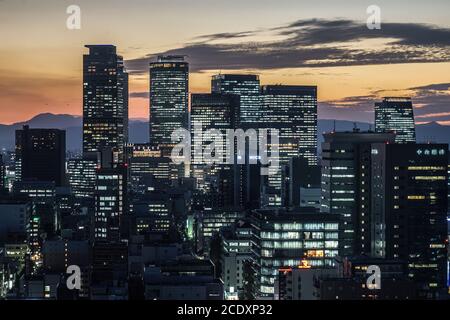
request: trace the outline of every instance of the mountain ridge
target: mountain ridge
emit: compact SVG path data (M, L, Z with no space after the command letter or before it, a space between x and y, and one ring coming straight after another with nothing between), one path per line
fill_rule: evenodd
M66 140L67 150L74 151L81 150L82 134L82 117L77 115L63 114L42 113L26 121L19 122L8 125L0 124L0 148L3 150L14 150L15 130L20 129L25 125L29 125L32 128L53 128L66 130ZM435 122L424 124L416 125L417 138L418 142L437 142L450 144L450 126L441 125ZM374 128L372 123L327 119L318 119L318 125L319 145L323 140L322 133L332 131L336 128L336 131L351 131L355 126L364 132ZM148 123L143 119L130 119L129 124L129 140L133 143L145 143L148 139Z

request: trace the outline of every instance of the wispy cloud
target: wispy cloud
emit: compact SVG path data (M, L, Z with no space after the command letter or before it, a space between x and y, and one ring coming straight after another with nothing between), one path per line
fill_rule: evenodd
M197 72L220 69L225 70L243 69L248 70L264 70L286 68L345 66L428 62L445 62L450 61L450 29L425 24L411 23L383 23L381 30L368 30L365 23L348 20L327 20L313 19L311 20L300 20L285 26L263 30L232 33L220 33L196 37L192 42L176 48L162 52L151 53L139 58L126 61L126 66L131 73L139 74L148 72L148 63L158 55L163 54L169 55L178 54L187 55L191 64L191 70ZM380 46L368 46L363 42L368 40L379 40ZM268 34L272 40L257 40Z

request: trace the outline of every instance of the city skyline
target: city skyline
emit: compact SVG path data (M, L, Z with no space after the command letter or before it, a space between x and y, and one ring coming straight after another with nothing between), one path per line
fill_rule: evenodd
M80 0L75 4L45 0L0 0L0 37L8 30L0 48L0 121L15 123L0 126L0 300L117 300L178 301L176 315L219 314L218 301L224 301L221 315L272 315L272 301L315 300L450 300L450 148L450 24L443 13L450 8L443 0L436 0L432 10L417 0L371 3L367 0L318 0L312 5L302 0L195 1L111 0L107 2ZM194 307L193 300L206 302L205 307ZM170 305L160 306L170 315Z
M191 68L189 92L194 93L207 93L212 75L220 73L250 73L260 75L261 85L282 84L318 85L318 118L373 122L373 105L384 96L412 96L417 123L436 121L446 125L450 124L448 107L450 80L449 30L450 25L445 15L450 5L445 1L434 1L433 10L418 1L398 1L394 4L384 1L378 3L381 9L382 29L378 31L366 29L367 8L371 1L349 1L337 3L333 1L320 1L312 6L303 1L259 2L257 6L252 0L239 5L215 3L215 22L209 19L212 9L203 0L183 7L179 1L170 1L163 4L152 1L131 1L126 3L127 15L122 10L124 5L117 3L110 7L101 6L96 2L78 1L81 11L81 30L68 30L65 25L67 17L66 10L69 3L39 2L40 16L30 16L37 4L30 1L0 1L0 34L7 40L0 43L0 104L3 108L0 123L8 124L27 120L38 114L46 113L82 115L82 56L85 44L100 43L116 45L130 75L130 118L148 118L148 65L158 54L186 54ZM106 19L119 20L120 15L123 23L111 26ZM229 23L238 18L240 24ZM350 62L343 59L346 55L351 57ZM46 34L45 40L39 34Z

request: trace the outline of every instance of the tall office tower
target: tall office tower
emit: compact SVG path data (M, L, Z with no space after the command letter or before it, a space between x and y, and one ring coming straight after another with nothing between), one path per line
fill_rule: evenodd
M262 108L264 112L261 123L261 127L279 129L279 158L281 167L288 164L291 158L298 157L307 159L309 165L314 166L317 164L317 86L285 86L278 85L274 86L262 86ZM281 169L278 174L267 176L262 188L263 190L262 205L266 207L280 207L283 203L281 193L282 188Z
M384 133L385 132L396 132L396 143L412 143L416 142L414 114L411 98L406 98L386 97L381 103L375 103L375 128L376 132Z
M189 92L189 64L185 61L183 56L159 56L155 62L150 63L150 143L163 149L172 145L171 135L173 131L180 128L184 128L188 130L189 120L188 108Z
M250 221L252 225L256 268L259 283L256 295L262 298L274 298L274 283L280 269L302 266L306 268L332 268L334 264L334 259L338 254L339 219L337 215L322 213L313 208L304 208L293 211L286 211L278 209L260 210L253 210L250 215Z
M225 206L233 206L235 202L239 202L234 184L239 180L235 178L238 166L233 164L225 164L227 156L231 156L234 163L236 154L234 143L227 148L226 140L228 129L234 130L239 127L239 96L223 94L193 94L191 97L191 111L190 115L192 143L192 162L191 166L192 176L196 178L198 182L198 188L207 192L211 190L211 181L207 179L215 176L219 181L219 187L222 187L221 193L223 197L228 199L223 201ZM215 153L218 163L208 163L208 159L203 156L209 155L208 146L214 142L216 149L223 151L219 160L219 154ZM217 132L209 130L219 130L219 139L217 139ZM198 129L202 129L200 133Z
M225 146L226 130L231 129L233 130L239 127L239 111L240 109L239 96L224 94L191 94L191 101L190 124L192 140L192 148L194 153L196 146L202 146L201 152L197 156L200 163L205 162L202 156L203 151L205 150L207 145L214 141L215 135L211 132L205 132L209 130L219 130L222 134L222 143L217 143L216 148L224 150ZM200 135L195 130L195 125L200 126L204 134ZM196 154L192 154L195 161Z
M25 125L22 130L16 130L16 157L15 161L16 167L16 181L34 180L41 181L53 181L57 186L61 186L65 185L65 154L66 150L65 131L54 129L31 129Z
M96 175L98 164L97 156L93 155L92 157L85 157L78 159L69 159L67 164L68 170L69 184L71 188L72 192L75 197L76 205L86 205L93 204L95 195Z
M391 133L354 132L334 132L324 134L324 142L322 146L322 178L321 182L322 194L321 211L339 215L341 219L340 246L340 256L349 256L370 254L371 249L370 225L371 221L371 200L372 196L371 185L371 161L372 143L394 143L395 135Z
M444 144L377 144L372 147L373 205L372 242L374 256L390 259L400 259L408 262L409 274L416 284L420 284L422 296L431 297L440 291L446 291L447 265L447 250L448 242L447 231L448 187L447 183L448 145Z
M104 148L111 148L122 151L125 144L128 140L128 75L125 70L123 63L123 58L116 53L116 47L112 45L86 45L89 50L89 54L84 55L83 60L83 153L100 151Z
M6 180L6 168L5 164L3 160L3 156L4 155L0 154L0 194L4 192L8 188Z
M95 201L94 238L95 242L118 242L121 240L122 228L122 221L125 215L128 201L127 192L127 166L121 164L111 167L101 168L97 170Z
M240 97L240 110L239 115L240 121L239 128L245 129L253 129L257 130L260 127L263 113L261 101L260 80L258 75L244 74L219 74L212 77L211 87L213 93L232 94L236 95ZM241 188L242 197L241 202L246 208L251 209L259 208L260 202L260 165L250 164L247 156L245 164L235 168L240 171L236 173L236 187Z
M220 74L212 76L212 84L211 82L212 93L231 94L240 96L240 125L244 128L251 128L258 129L262 113L261 107L260 84L259 75L235 74Z

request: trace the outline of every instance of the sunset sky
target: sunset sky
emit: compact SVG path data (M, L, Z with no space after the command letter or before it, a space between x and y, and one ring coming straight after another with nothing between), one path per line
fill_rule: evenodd
M158 0L0 0L0 123L7 124L25 120L44 112L80 115L82 111L82 55L87 52L84 44L115 44L125 60L130 76L130 118L148 118L148 62L161 53L186 54L191 65L190 92L208 92L212 73L260 73L262 84L282 84L317 85L319 92L319 114L320 118L366 121L372 121L373 102L383 96L413 96L417 122L437 121L450 125L450 0L308 0ZM367 7L375 3L381 8L382 30L370 30L366 27ZM73 4L81 7L81 30L67 30L66 25L66 8Z

